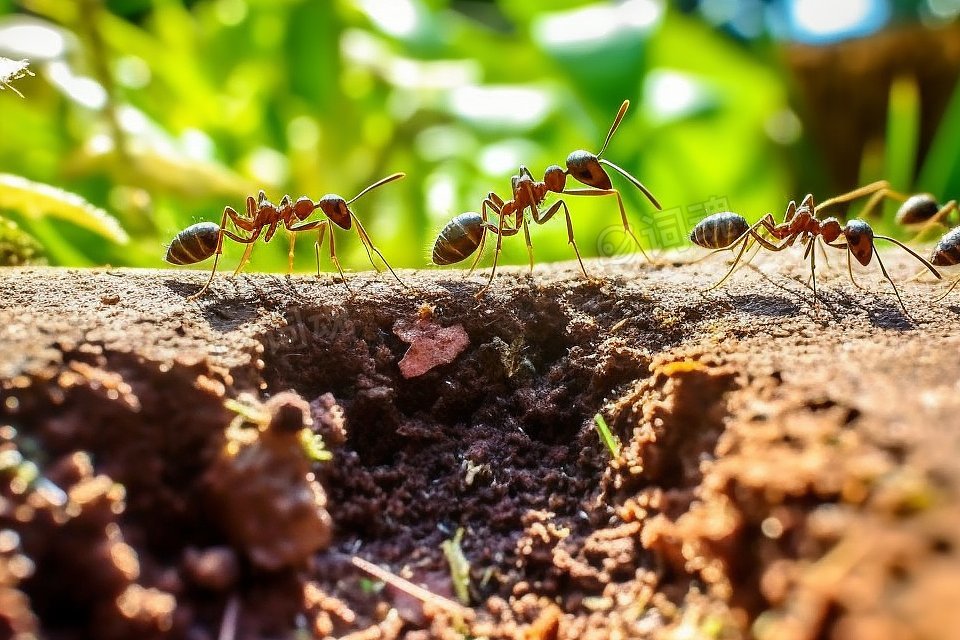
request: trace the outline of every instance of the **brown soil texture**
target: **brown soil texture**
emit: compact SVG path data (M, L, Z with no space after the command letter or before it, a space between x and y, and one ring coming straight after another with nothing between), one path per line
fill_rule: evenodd
M886 283L871 271L858 276L869 291L852 287L841 260L819 271L820 303L814 304L799 256L783 253L740 270L721 289L702 291L726 269L720 257L693 264L664 259L657 267L632 259L587 262L595 280L585 280L571 263L504 270L484 296L474 297L486 277L451 271L400 272L409 289L376 274L348 274L352 296L332 277L261 275L218 277L205 299L186 302L207 275L201 272L19 268L0 271L0 637L249 639L282 637L425 638L948 638L960 628L960 350L960 293L932 305L937 286L907 281L917 268L900 255L884 254L913 319L904 315ZM436 594L426 602L355 567L361 557ZM599 411L624 445L614 460L599 439L593 417ZM467 577L456 579L443 549L459 530ZM310 433L322 436L331 459L307 456Z

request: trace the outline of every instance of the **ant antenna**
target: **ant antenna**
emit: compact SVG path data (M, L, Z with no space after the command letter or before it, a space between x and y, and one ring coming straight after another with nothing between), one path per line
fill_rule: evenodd
M378 187L401 178L405 177L406 174L402 172L398 172L382 179L370 185L364 189L357 195L346 203L348 206L368 192Z
M623 101L600 150L596 155L597 160L615 170L632 182L647 198L659 211L663 208L650 191L636 178L622 168L611 162L601 157L625 115L631 102L628 99Z
M630 102L629 100L624 100L614 121L607 135L601 150L597 153L597 157L599 158L605 150L608 144L623 118L629 106Z
M942 279L942 275L925 259L905 244L891 237L880 235L874 235L874 239L882 239L893 243L899 246L910 254L923 264L925 268L929 270L937 279Z
M618 172L634 184L638 188L639 188L648 199L658 210L662 210L662 206L648 189L636 178L624 169L613 163L603 158L598 158L599 162L610 167Z

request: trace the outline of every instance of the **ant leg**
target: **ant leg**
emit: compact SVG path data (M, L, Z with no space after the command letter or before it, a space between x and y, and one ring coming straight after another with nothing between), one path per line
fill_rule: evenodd
M253 249L254 244L249 243L245 249L245 250L238 265L231 276L232 277L236 277L248 261Z
M493 281L498 261L502 248L502 242L505 218L506 217L500 214L497 227L497 241L494 259L490 275L486 286L489 287Z
M792 220L795 215L797 210L797 206L795 201L791 200L788 204L785 210L782 224L786 225Z
M830 267L829 258L824 246L823 245L818 243L818 247L820 248L823 258L824 262L827 267Z
M532 274L534 265L534 260L533 249L527 220L524 217L522 224L523 229L528 253L530 269L530 273Z
M887 188L876 192L869 198L861 211L858 215L863 218L867 218L871 217L875 208L882 202L884 198L888 198L902 202L906 200L907 196L899 192ZM879 217L882 217L883 211L881 207Z
M354 214L353 219L355 223L357 232L360 238L361 242L367 250L368 257L371 263L376 267L370 254L371 250L378 255L390 272L399 283L406 288L407 286L397 275L379 249L374 246L372 241L358 218ZM381 271L377 268L378 273Z
M876 250L875 243L874 246L874 253L876 257L882 273L887 280L889 281L902 308L906 316L912 321L913 319L908 312L896 286L894 282L887 272L878 252Z
M755 243L759 243L762 247L775 252L781 251L791 245L790 239L783 240L780 245L775 245L755 231L761 226L769 230L768 225L773 224L771 215L767 214L735 240L725 247L714 250L708 256L721 251L729 250L734 251L736 246L742 242L740 250L726 274L716 284L703 291L709 291L721 285L734 271L748 247Z
M958 210L958 205L956 200L951 200L946 204L932 217L923 223L912 240L912 242L916 242L920 238L932 227L941 223L941 221L953 211Z
M364 236L360 233L358 221L358 234L360 237L361 243L366 253L368 260L378 274L381 273L381 269L374 261L371 252L372 242L369 247L367 243L364 240ZM367 236L367 240L369 241L369 236ZM391 273L394 271L390 268ZM353 220L356 220L355 215ZM383 261L386 265L386 260ZM379 256L383 259L382 255ZM389 269L389 264L387 264L387 265ZM394 274L395 278L396 274Z
M317 267L317 276L321 277L320 262L320 250L324 241L327 229L327 225L325 221L318 226L318 236L314 246L315 246L315 252Z
M253 249L253 243L249 242L239 263L231 277L236 277L248 261ZM276 223L272 223L268 228L264 237L264 242L269 242L276 230ZM258 237L262 231L262 227L253 232L255 233L254 238ZM229 232L226 232L229 237Z
M279 221L274 221L268 226L266 232L264 236L264 243L269 243L276 231L278 227Z
M751 236L745 234L742 237L742 245L730 268L722 278L716 283L710 287L704 290L704 292L712 290L720 286L725 280L729 278L736 268L746 250L751 244ZM739 240L727 247L731 249Z
M934 300L934 302L939 302L948 296L960 283L960 278L957 278L951 285L946 292Z
M530 238L529 225L522 209L519 213L525 237L528 254L530 269L531 275L534 267L534 260L532 244ZM537 210L536 201L531 183L527 182L526 188L531 215L536 221L537 217ZM521 165L521 171L529 175L529 171L525 167Z
M862 290L868 290L862 286L855 280L854 275L852 269L852 259L851 257L852 253L849 249L849 247L847 247L846 255L847 253L848 272L852 283L858 288Z
M888 192L895 194L890 188L889 182L885 180L880 180L825 200L814 207L814 213L818 213L825 208L838 204L851 201L871 194Z
M222 246L224 237L227 232L224 228L227 222L228 216L232 219L238 215L235 210L228 206L226 206L223 212L219 229L217 245L214 260L209 278L202 288L194 294L186 298L187 301L191 301L200 297L209 287L214 277L222 251ZM252 246L251 242L248 247Z
M818 306L816 279L816 267L815 260L816 252L812 249L812 245L816 243L817 238L815 235L811 241L811 247L807 248L810 254L810 262L812 285L814 301L814 308L816 313Z
M250 232L254 230L254 220L256 213L256 208L251 208L254 203L252 197L248 197L247 204L246 218L231 207L225 208L225 212L232 222L234 223L238 230L242 230Z
M290 241L288 255L288 274L293 273L294 253L295 241L296 235L295 233L289 233Z
M488 224L487 208L489 207L499 216L502 208L503 202L501 198L495 194L491 192L483 202L481 209L482 220L484 224ZM481 237L481 240L478 248L476 257L473 262L468 272L468 276L474 272L482 257L483 252L487 235L486 230ZM499 205L494 199L499 200Z
M756 248L750 256L741 261L741 267L745 266L749 266L754 269L757 267L752 266L752 260L756 258L759 253L764 247L758 241L756 244Z
M572 245L578 260L581 270L585 277L589 279L590 277L585 268L582 259L575 241L571 216L568 208L566 204L563 200L557 200L545 213L541 214L532 208L532 214L535 222L542 224L546 222L555 215L562 205L566 221L568 236L568 243Z
M852 267L852 253L849 249L849 245L847 243L835 244L824 242L825 245L834 248L845 250L849 276L852 283L858 288L862 290L869 290L866 288L859 284L855 279Z
M335 235L333 230L331 227L330 234L329 252L331 260L335 265L340 275L344 286L352 297L353 293L348 284L335 250Z
M622 222L624 229L634 241L643 256L649 264L656 264L649 256L643 248L639 240L631 229L619 191L615 189L604 190L602 189L571 189L562 191L563 194L571 195L594 196L603 196L612 195L616 196Z
M326 221L315 221L298 224L291 224L285 221L284 224L291 235L291 243L289 256L290 264L290 269L292 272L292 265L294 240L293 236L298 233L304 232L318 228L318 242L322 245L322 238L319 233L324 230L327 223ZM318 277L320 273L319 246L315 245L318 273Z
M492 268L487 283L474 295L478 298L486 289L490 287L494 278L499 257L501 251L505 216L501 215L500 214L496 233L497 237L497 241Z

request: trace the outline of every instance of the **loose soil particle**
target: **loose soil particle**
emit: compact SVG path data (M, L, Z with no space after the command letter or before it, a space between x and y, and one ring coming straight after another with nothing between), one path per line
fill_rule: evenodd
M329 277L257 275L217 279L207 298L185 302L206 276L197 272L25 268L0 270L0 637L111 638L215 638L235 612L235 638L287 637L299 628L318 637L383 638L740 638L943 638L960 626L960 482L955 461L960 449L960 295L931 306L934 286L904 282L902 294L915 321L904 316L884 281L864 277L872 291L854 289L838 266L817 273L823 299L814 308L803 269L779 253L739 272L720 290L700 292L725 270L721 260L653 267L631 260L587 263L596 280L581 279L575 265L538 265L534 275L506 268L483 297L473 297L486 278L450 272L401 272L409 290L368 274L352 275L353 297ZM471 616L461 617L369 578L350 562L355 554L453 601L457 592L440 545L460 528L470 571ZM423 341L415 376L404 377L398 364L426 328L456 328L455 348ZM624 444L613 462L597 437L592 418L599 410ZM224 401L250 397L270 418L241 425ZM323 438L332 460L308 461L299 434L304 425ZM884 260L902 282L916 268L892 252Z

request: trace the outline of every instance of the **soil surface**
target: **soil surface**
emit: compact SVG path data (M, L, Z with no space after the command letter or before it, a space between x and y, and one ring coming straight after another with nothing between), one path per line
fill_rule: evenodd
M814 303L799 256L784 252L738 271L722 288L704 292L726 269L720 256L693 265L666 258L656 267L631 258L586 263L596 280L584 279L573 263L504 270L485 294L475 298L486 277L451 271L400 271L409 289L376 274L347 274L352 296L331 276L219 275L206 298L186 302L207 275L202 272L19 268L0 271L0 637L244 639L290 637L409 638L947 638L960 626L960 293L932 305L938 286L907 281L917 268L899 254L883 254L912 318L906 316L875 268L857 275L868 290L854 289L838 259L818 273L820 304ZM597 412L623 444L615 458L597 435ZM379 577L361 569L364 560L382 568Z

